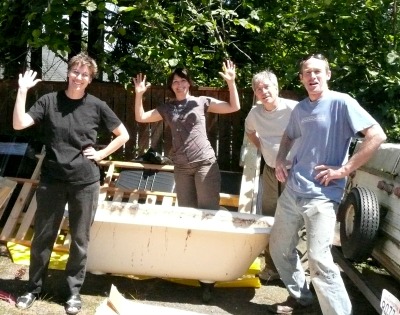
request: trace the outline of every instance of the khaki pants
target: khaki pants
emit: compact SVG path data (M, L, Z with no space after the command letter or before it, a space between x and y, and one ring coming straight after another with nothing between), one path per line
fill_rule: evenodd
M262 179L262 215L269 216L274 216L275 214L278 197L279 197L285 187L285 184L280 182L276 179L275 173L275 169L270 167L266 163L263 168Z

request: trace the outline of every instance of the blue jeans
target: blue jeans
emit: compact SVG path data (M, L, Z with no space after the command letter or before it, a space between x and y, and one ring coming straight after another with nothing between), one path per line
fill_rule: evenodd
M296 197L294 191L286 187L278 201L274 224L271 231L270 240L270 249L271 255L281 277L290 295L303 305L308 305L312 303L313 296L306 281L306 277L296 250L299 239L298 232L305 224L307 236L307 242L308 260L312 283L317 295L323 315L347 315L352 314L352 306L338 268L334 262L331 252L331 246L334 234L338 204L327 199L313 199Z

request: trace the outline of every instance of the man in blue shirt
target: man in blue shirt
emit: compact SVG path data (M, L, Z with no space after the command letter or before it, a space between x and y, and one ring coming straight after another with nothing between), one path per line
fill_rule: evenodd
M338 268L335 264L330 251L333 238L337 210L344 192L346 177L366 162L386 139L386 135L380 126L359 104L356 100L347 94L329 90L328 84L331 74L327 59L320 54L314 54L303 59L300 64L300 79L308 94L294 109L282 139L277 157L275 174L278 180L286 183L286 187L278 201L274 224L270 236L270 252L281 278L291 295L285 303L271 305L270 311L279 314L291 314L294 309L311 305L313 301L313 295L309 288L296 248L298 240L298 230L305 225L307 233L307 250L311 279L323 314L352 315L352 306ZM348 160L348 151L351 140L355 135L363 135L363 141L359 151ZM286 157L295 140L299 142L290 173L286 167Z

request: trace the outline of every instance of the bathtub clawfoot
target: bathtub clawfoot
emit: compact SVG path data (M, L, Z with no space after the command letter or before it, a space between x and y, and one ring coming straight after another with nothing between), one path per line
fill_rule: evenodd
M203 291L202 292L202 299L204 303L208 303L211 300L212 296L212 290L214 287L215 282L203 281L199 281L201 287Z

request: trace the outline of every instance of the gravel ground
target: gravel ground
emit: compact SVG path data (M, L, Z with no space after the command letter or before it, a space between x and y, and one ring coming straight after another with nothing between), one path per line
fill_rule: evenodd
M267 305L284 301L288 296L287 291L279 280L262 286L258 288L223 288L217 287L212 290L210 303L203 303L203 291L200 287L190 286L156 278L141 280L121 276L109 275L95 275L88 273L83 287L81 291L84 306L80 314L94 315L97 307L107 298L112 284L128 299L136 300L148 304L173 308L206 314L224 315L228 314L243 315L263 315L268 314ZM17 310L13 304L0 299L0 314L12 315L17 314L31 314L50 315L65 314L63 307L66 291L62 281L64 272L50 269L44 295L29 309L25 311ZM5 244L0 243L0 291L9 293L13 296L23 293L26 284L28 270L26 266L14 264L11 259ZM354 315L360 314L367 315L378 314L370 304L348 279L344 273L343 275L348 291L354 306ZM320 315L321 313L317 300L313 306L297 314Z

